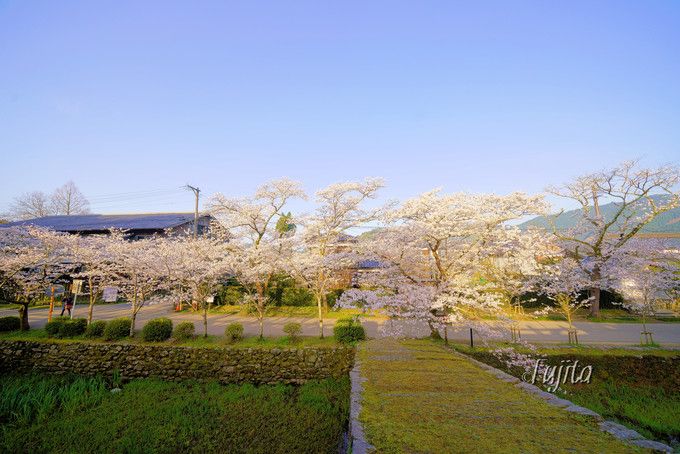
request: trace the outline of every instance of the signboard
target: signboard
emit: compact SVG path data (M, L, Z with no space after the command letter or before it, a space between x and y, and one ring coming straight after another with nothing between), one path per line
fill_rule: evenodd
M65 290L64 286L60 285L54 285L52 286L48 286L45 290L45 295L48 297L56 296L54 297L60 296L64 294Z
M105 287L103 290L102 294L102 298L105 302L109 303L112 302L116 302L118 298L118 289L115 287Z
M74 279L72 284L71 291L73 294L77 294L81 293L82 288L83 280L79 279Z
M205 301L208 303L214 303L214 296L211 296L207 297Z

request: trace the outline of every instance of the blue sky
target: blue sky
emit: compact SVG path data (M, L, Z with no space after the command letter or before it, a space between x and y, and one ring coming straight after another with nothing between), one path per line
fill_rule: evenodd
M20 193L32 190L50 191L71 178L92 201L95 212L192 210L192 194L177 189L186 182L200 186L206 193L247 194L265 180L285 175L302 181L310 192L333 182L375 176L387 178L386 198L404 198L435 187L476 192L540 191L546 186L638 156L648 166L680 160L680 1L494 2L423 1L249 2L0 1L0 150L3 172L0 181L0 213Z

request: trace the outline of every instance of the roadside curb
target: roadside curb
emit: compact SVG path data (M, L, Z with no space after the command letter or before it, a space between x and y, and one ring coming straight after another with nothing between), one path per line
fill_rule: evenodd
M473 358L456 350L449 348L455 354L465 358L501 380L512 384L516 387L536 396L551 405L576 414L590 417L598 421L598 426L601 431L609 433L618 439L628 444L652 450L656 452L672 453L673 449L669 446L663 443L647 439L637 432L611 420L606 420L599 414L589 409L579 406L568 400L558 397L553 394L543 390L532 384L521 380L501 370Z
M360 361L356 355L354 366L350 372L351 389L350 398L350 411L349 430L351 439L350 442L350 447L352 454L365 454L375 449L366 440L362 425L359 419L359 415L361 411L362 392L363 388L362 383L368 379L361 377L360 370Z

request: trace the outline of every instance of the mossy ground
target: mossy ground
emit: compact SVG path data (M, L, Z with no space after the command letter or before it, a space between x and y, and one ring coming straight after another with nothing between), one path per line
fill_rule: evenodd
M0 452L25 453L228 453L336 453L348 418L349 379L313 381L300 386L282 385L229 385L188 383L171 383L148 379L136 380L122 386L122 391L112 394L102 378L26 376L4 377L0 389Z
M635 448L629 446L600 431L592 419L565 412L485 372L476 365L429 340L398 341L390 339L368 341L360 350L361 372L365 378L361 418L369 442L381 453L422 452L442 453L451 452L585 452L638 452Z

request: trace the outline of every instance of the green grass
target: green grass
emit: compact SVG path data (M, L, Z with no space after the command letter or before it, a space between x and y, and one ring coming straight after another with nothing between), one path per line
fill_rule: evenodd
M592 419L565 412L487 373L466 359L429 340L412 340L399 342L390 339L370 340L360 349L361 373L365 377L361 419L369 442L381 453L422 452L442 453L535 452L639 452L636 448L625 445L608 434L601 432Z
M349 379L310 382L301 386L281 385L257 386L162 382L154 380L137 380L124 385L120 393L109 393L103 379L71 379L31 376L25 377L4 377L0 393L0 451L18 453L68 452L79 453L110 452L141 453L168 452L190 452L201 453L224 452L278 453L299 452L332 453L336 451L348 418Z
M164 342L144 342L141 333L137 332L134 338L128 338L117 341L114 343L149 345L162 345L167 344L197 347L204 347L261 348L288 347L330 347L338 345L333 336L328 336L322 339L315 336L301 336L297 342L291 342L286 336L278 337L267 337L260 339L256 336L250 336L229 344L224 336L210 335L206 338L199 336L189 340L178 341L172 338ZM99 343L109 343L100 339L93 339L85 338L84 335L63 339L49 338L44 329L34 329L27 331L17 331L0 333L0 339L13 340L42 341L46 340L63 343L76 342Z
M639 316L623 309L600 309L600 317L591 317L588 308L582 308L576 312L574 321L579 322L585 321L599 323L630 323L641 324L643 319ZM541 316L533 316L532 311L527 311L526 316L521 319L526 320L566 321L566 318L558 313L553 313ZM646 323L680 323L680 317L649 317Z
M546 358L549 364L558 365L564 360L578 360L582 367L589 364L593 366L593 376L589 384L572 385L568 383L561 385L566 392L566 398L577 404L597 412L606 418L615 420L639 432L649 438L658 440L680 449L680 354L678 350L666 350L651 348L628 350L619 348L609 349L586 347L573 347L569 348L539 348L537 354ZM490 365L503 369L520 378L523 371L509 368L486 348L471 349L467 346L455 344L454 348Z

